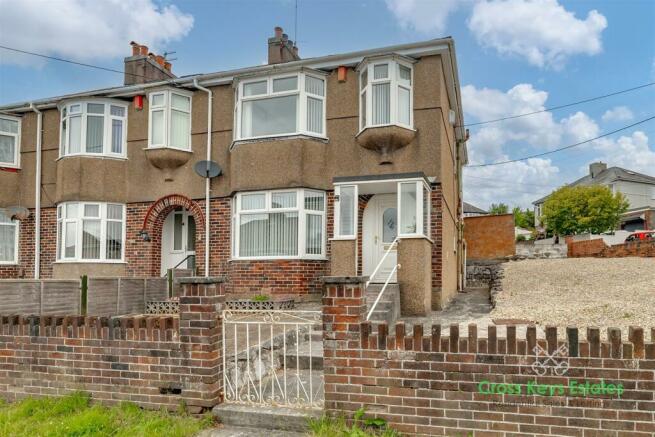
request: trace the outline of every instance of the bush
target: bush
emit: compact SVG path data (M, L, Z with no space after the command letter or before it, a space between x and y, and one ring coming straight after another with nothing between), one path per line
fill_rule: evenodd
M527 241L526 235L520 234L516 236L516 241L518 242Z

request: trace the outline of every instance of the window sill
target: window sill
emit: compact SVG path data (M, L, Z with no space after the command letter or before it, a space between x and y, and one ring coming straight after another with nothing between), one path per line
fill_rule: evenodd
M121 156L115 155L117 156L98 154L80 153L82 154L72 154L60 156L55 160L57 161L68 158L83 157L89 158L106 159L124 161L128 160L127 156Z
M18 262L0 261L0 266L6 267L17 266L20 264Z
M389 124L373 125L368 125L361 129L355 136L356 139L358 137L368 130L375 129L392 127L396 127L410 131L416 133L417 131L418 130L410 126L397 123L393 123Z
M292 261L328 261L328 258L324 257L299 257L294 257L234 257L230 258L228 262L251 261L277 261L281 260Z
M14 172L15 173L21 170L21 167L17 165L2 163L0 163L0 171Z
M127 264L127 262L120 260L113 261L107 260L58 260L53 263L54 264Z
M329 238L328 241L350 241L357 240L357 237L355 236L350 236L346 237L337 237Z
M433 240L429 237L422 234L409 234L407 235L402 235L398 236L399 241L400 240L409 239L423 239L427 240L433 244Z
M169 146L150 146L142 149L146 151L151 150L173 150L193 154L193 152L191 149L187 149Z
M317 141L325 143L329 142L329 138L324 136L317 135L313 135L301 133L292 133L294 134L275 135L263 137L246 138L234 140L230 146L230 151L237 146L243 144L257 143L275 141L281 141L295 139L304 139Z

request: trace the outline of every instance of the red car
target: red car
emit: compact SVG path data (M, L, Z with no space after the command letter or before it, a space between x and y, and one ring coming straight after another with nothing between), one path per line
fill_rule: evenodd
M625 240L625 242L640 241L646 241L655 240L655 231L649 231L640 231L630 234Z

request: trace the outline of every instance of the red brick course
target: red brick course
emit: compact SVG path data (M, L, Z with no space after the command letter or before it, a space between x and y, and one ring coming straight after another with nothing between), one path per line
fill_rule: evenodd
M626 257L655 257L655 241L636 241L610 246L606 245L602 239L592 239L594 240L573 241L567 240L568 252L568 257L601 257L605 258Z
M622 436L652 436L655 432L655 328L651 334L651 342L646 343L643 328L631 328L629 343L621 342L620 330L610 330L607 342L602 342L597 328L588 330L587 341L577 341L578 329L566 329L567 343L558 339L556 328L547 327L546 339L537 339L535 327L528 328L525 339L517 338L515 327L508 327L506 338L499 338L490 326L488 338L478 338L475 325L469 326L469 336L461 337L457 325L450 326L448 335L442 335L442 326L434 325L428 333L418 324L410 330L402 322L390 328L382 323L373 332L371 323L364 322L365 298L362 293L363 279L340 282L327 277L323 298L325 409L330 414L350 416L364 406L368 416L384 418L391 426L406 435L490 436L556 435L591 436L601 435ZM547 359L532 352L537 345L549 352L568 344L568 353L556 357L556 363L567 363L568 372L558 374ZM570 392L573 381L584 384L614 384L614 394L607 391L584 396ZM522 391L511 393L493 384L509 384ZM535 369L545 369L543 377L532 368L536 361ZM544 385L546 391L543 395L535 384ZM616 392L619 383L623 391L620 396ZM547 393L552 385L554 391L552 396Z

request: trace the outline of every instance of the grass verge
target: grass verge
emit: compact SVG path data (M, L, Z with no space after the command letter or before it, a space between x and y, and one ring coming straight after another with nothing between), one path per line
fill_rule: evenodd
M391 428L387 427L386 421L382 419L376 418L364 419L364 410L360 409L355 414L352 425L348 425L345 418L341 416L335 418L325 415L317 419L309 419L309 426L312 437L399 437L399 433Z
M144 410L132 403L125 402L109 408L98 404L91 404L90 396L82 391L63 397L39 398L28 398L15 403L0 403L0 436L33 437L92 437L110 436L114 437L157 436L183 437L192 436L204 429L212 426L212 419L209 415L200 419L183 414L174 415L164 411L154 411Z

